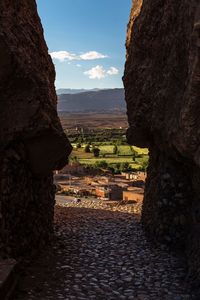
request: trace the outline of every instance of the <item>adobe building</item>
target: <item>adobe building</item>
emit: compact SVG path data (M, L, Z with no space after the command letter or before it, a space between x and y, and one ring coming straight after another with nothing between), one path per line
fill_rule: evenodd
M128 190L124 191L123 192L123 200L126 201L143 201L144 194L144 190L141 188L129 188Z
M96 194L97 197L101 198L105 198L109 199L110 189L106 186L97 186L95 190Z
M117 185L113 185L110 189L109 198L111 200L122 200L123 196L123 191L122 187L121 187Z
M96 187L96 196L100 198L111 200L122 200L123 192L122 188L116 185L109 186L105 185L106 186L100 186Z

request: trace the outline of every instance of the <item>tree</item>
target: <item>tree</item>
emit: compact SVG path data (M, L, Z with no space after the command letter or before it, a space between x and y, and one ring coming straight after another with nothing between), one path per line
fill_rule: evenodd
M84 149L85 153L90 153L90 146L91 145L87 144Z
M115 174L115 170L114 167L110 166L108 166L108 170L114 175Z
M100 149L95 147L94 149L93 147L93 151L94 157L99 157L100 151Z
M99 168L103 168L104 169L108 168L108 163L104 160L102 160L98 162L97 161L96 166Z
M114 145L113 152L113 154L117 154L118 150L118 149L116 145Z
M123 144L123 140L122 137L118 137L118 139L116 141L116 145L120 146L121 145Z
M81 147L81 143L77 143L76 146L77 149L80 149Z
M116 169L119 170L120 170L121 166L121 164L120 163L116 163Z
M125 172L129 170L129 163L127 162L125 162L121 164L121 171Z
M138 152L131 146L130 145L131 149L131 150L133 154L133 160L134 162L137 156L138 158Z
M82 144L83 142L82 136L78 135L80 134L77 134L73 135L75 138L75 143L77 143ZM69 138L69 135L68 136Z
M138 156L138 152L136 151L132 148L133 157L132 155L133 162L134 160L135 162L136 157Z
M141 170L145 171L146 173L147 168L149 163L148 160L144 160L141 165Z

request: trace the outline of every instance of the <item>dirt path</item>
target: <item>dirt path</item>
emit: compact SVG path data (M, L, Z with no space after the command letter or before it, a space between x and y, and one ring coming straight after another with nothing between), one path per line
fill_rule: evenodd
M54 246L43 253L39 259L26 273L20 285L19 290L14 299L27 300L48 300L52 299L56 300L63 299L67 300L102 299L116 300L120 299L129 300L133 299L142 300L171 300L194 299L190 293L184 279L186 272L183 266L183 262L174 256L169 254L163 249L155 249L147 242L138 219L131 212L135 209L124 207L117 211L95 204L82 203L80 206L73 204L67 204L68 207L57 206L56 211L55 224L56 234Z

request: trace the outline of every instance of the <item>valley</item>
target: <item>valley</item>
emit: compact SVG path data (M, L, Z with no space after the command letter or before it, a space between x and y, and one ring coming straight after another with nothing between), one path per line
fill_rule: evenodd
M114 174L118 174L124 171L146 171L148 163L148 149L141 149L127 144L126 140L127 118L125 112L111 113L74 113L72 114L63 112L60 115L61 122L65 132L67 135L73 147L73 150L70 156L69 164L79 164L94 169L103 169L109 171Z

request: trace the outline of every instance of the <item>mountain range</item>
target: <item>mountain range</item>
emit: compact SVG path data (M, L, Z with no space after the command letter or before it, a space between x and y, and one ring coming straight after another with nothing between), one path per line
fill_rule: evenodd
M81 90L71 90L70 89L71 93L58 94L58 111L63 112L112 112L113 110L118 111L125 111L126 107L125 104L125 100L124 89L116 88L117 89L89 90L90 91L84 90L84 92L78 92ZM67 91L69 89L64 89Z
M97 88L91 89L73 89L67 88L69 89L65 88L60 88L62 89L57 89L56 91L57 95L66 94L73 94L82 93L90 91L96 91L101 90Z

